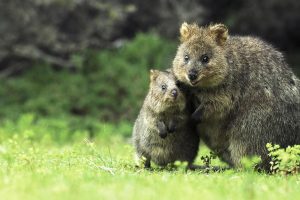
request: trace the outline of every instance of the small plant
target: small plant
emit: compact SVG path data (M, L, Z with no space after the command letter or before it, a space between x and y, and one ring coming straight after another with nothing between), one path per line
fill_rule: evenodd
M216 158L217 157L215 153L214 152L210 152L209 155L201 156L201 160L203 161L204 167L209 169L211 166L211 164L212 160Z
M201 156L201 160L203 161L203 166L199 166L199 169L203 172L207 173L214 172L222 172L231 168L227 167L221 166L214 166L212 165L212 161L216 159L217 158L217 154L214 152L210 152L209 155Z
M243 170L250 171L254 171L256 169L260 169L258 168L260 163L261 163L261 157L257 156L252 156L250 157L246 157L242 158L241 162Z
M300 145L289 146L286 148L280 148L280 146L276 144L274 145L270 143L269 142L266 146L269 152L270 160L271 158L270 165L270 169L271 173L275 174L278 173L286 175L289 174L298 174L300 171Z

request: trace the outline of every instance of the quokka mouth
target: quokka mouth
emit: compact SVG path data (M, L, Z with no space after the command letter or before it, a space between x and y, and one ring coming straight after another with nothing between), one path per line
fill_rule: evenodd
M194 86L196 85L204 79L209 78L210 77L205 77L205 76L200 74L198 78L194 81L190 81L191 85Z
M180 106L180 102L175 100L171 101L169 101L165 102L165 107L169 109L170 108L176 108Z
M179 100L174 100L176 101L166 102L165 105L165 110L181 111L184 107L185 103L181 100L177 101Z
M191 85L193 86L197 85L200 81L200 80L196 81L190 81Z
M168 107L176 107L179 103L178 102L180 101L178 101L174 99L175 100L167 100L165 101L165 105Z

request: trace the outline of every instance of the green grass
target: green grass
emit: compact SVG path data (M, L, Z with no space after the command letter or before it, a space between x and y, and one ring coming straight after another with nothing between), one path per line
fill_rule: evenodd
M252 171L235 171L231 170L221 173L204 173L197 171L184 171L184 164L179 164L176 170L163 170L156 167L152 171L135 168L133 158L134 150L128 138L123 136L128 134L130 124L122 125L102 124L93 139L88 139L88 134L83 130L72 135L65 125L68 123L56 118L56 125L51 119L33 119L32 115L27 115L15 123L3 123L0 129L0 198L4 200L15 199L105 199L119 199L197 199L300 199L300 175L287 176L259 174ZM201 148L201 154L205 156L209 152L207 148ZM62 136L59 141L57 136L53 137L54 133ZM201 164L200 155L195 163ZM215 160L213 164L219 165L221 161Z

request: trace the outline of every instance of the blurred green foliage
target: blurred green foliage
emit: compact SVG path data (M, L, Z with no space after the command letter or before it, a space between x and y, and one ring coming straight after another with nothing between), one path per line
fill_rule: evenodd
M127 137L131 136L132 128L131 124L126 122L111 123L105 122L100 122L93 118L88 118L84 120L72 116L66 117L47 117L41 118L33 114L28 113L21 115L17 120L6 119L1 122L0 131L0 142L12 137L13 136L21 136L33 141L44 142L50 142L54 141L58 144L72 143L74 141L79 141L85 138L89 139L101 137L101 139L110 140L108 139L115 136L118 137Z
M21 114L26 113L33 113L37 116L50 117L54 117L73 116L74 119L81 120L80 124L87 125L84 127L94 127L90 121L130 121L134 120L141 106L148 88L149 77L149 69L152 68L164 69L169 67L176 50L176 44L170 41L164 39L154 34L145 34L139 33L132 41L126 42L119 48L99 51L89 50L72 56L72 60L75 66L75 70L63 69L56 69L52 66L42 63L38 63L20 75L1 80L0 94L2 98L0 98L0 118L6 118L18 119Z

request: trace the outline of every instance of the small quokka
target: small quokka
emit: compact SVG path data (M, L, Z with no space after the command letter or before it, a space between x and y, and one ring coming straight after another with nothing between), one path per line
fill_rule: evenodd
M173 73L180 82L187 85L193 97L191 103L196 109L192 116L197 122L198 132L202 140L226 162L231 166L236 167L241 166L241 159L246 156L260 155L262 159L261 168L268 170L270 161L266 147L267 143L279 144L282 148L291 145L300 144L300 81L288 66L284 59L283 55L269 44L257 38L251 37L229 36L227 27L222 24L218 24L202 27L195 24L183 23L180 29L181 41L177 54L173 62Z
M179 161L188 161L188 168L192 169L194 167L193 162L197 154L199 146L199 137L192 125L189 118L190 114L186 106L186 98L183 92L177 87L175 79L172 73L166 71L150 70L150 88L139 114L135 122L133 130L133 141L136 149L137 157L144 165L145 168L150 168L150 160L160 166L165 166L170 163L171 164L178 160Z

